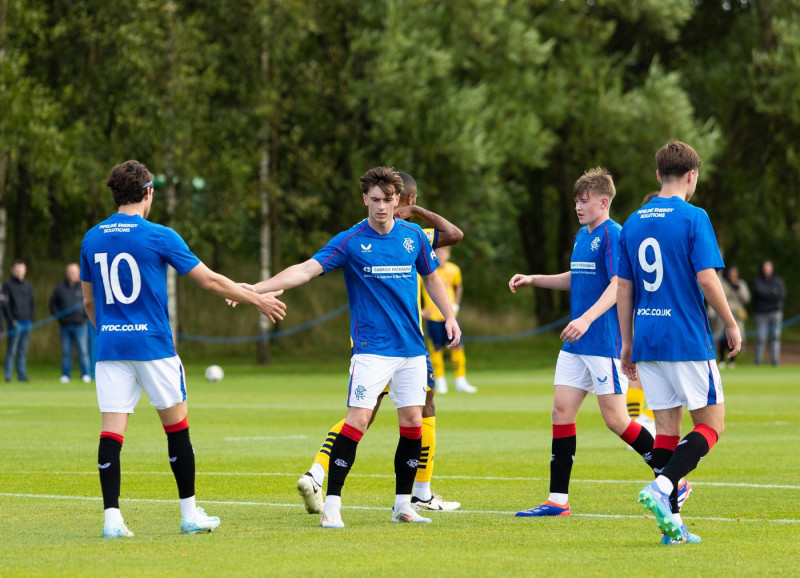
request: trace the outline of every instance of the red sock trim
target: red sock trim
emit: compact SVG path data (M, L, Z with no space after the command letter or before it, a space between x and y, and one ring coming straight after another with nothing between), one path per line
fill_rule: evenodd
M576 436L576 426L575 422L570 424L553 424L553 438L563 438Z
M410 439L414 440L422 438L422 426L416 427L399 427L400 436Z
M701 423L701 424L696 425L693 431L703 436L707 440L709 452L718 440L718 435L716 431L711 427Z
M619 436L626 444L630 445L634 442L641 432L642 426L637 422L632 420L626 430Z
M653 449L667 449L671 451L675 450L680 440L679 436L675 436L659 435L657 434L655 438L654 443Z
M163 428L166 433L171 433L183 430L189 427L188 421L188 417L185 417L182 421L171 425L164 425Z
M101 431L100 436L101 440L103 438L109 438L113 439L117 441L121 444L123 444L123 439L124 439L123 435L118 434L111 432L105 431Z
M363 438L363 433L355 428L345 423L342 427L340 431L340 435L343 435L348 438L358 443Z

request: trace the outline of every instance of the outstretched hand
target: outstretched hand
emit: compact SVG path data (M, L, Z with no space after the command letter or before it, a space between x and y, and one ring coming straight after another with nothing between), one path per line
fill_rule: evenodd
M284 319L286 310L286 305L276 297L283 293L283 289L275 292L269 292L258 296L258 300L256 306L259 311L273 322Z
M509 288L512 293L516 293L516 289L526 287L532 285L532 281L530 276L520 274L516 274L509 280Z
M245 283L238 283L239 286L250 291L255 291L255 286L251 284ZM230 299L226 299L226 303L230 306L235 308L238 304L240 302Z

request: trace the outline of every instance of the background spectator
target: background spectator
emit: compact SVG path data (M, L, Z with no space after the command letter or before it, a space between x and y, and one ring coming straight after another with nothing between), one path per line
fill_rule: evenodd
M29 346L31 325L34 315L34 301L33 290L29 282L24 279L28 270L24 261L17 259L12 266L10 278L3 284L3 292L7 301L7 306L4 310L8 323L9 334L5 362L5 382L11 382L13 367L16 360L17 380L24 382L28 381L27 372L27 351Z
M81 284L79 276L80 272L79 266L75 263L71 263L66 266L65 281L56 286L50 298L49 307L51 313L58 318L62 351L61 367L62 371L61 382L68 383L71 378L73 344L77 352L79 365L83 382L89 383L92 379L89 366L88 341L88 317L83 306L83 297Z
M779 364L781 340L781 331L783 319L783 307L786 296L786 288L783 279L774 274L774 265L771 260L767 260L762 263L760 274L753 281L753 306L757 339L754 363L760 365L763 359L765 345L769 340L771 362L774 366Z
M744 340L745 330L745 322L748 315L746 307L751 300L750 290L746 282L740 278L739 267L731 266L724 270L721 276L721 283L729 306ZM725 329L725 325L713 309L708 307L709 317L716 342L716 347L720 368L735 367L735 356L727 360L726 355L729 350Z

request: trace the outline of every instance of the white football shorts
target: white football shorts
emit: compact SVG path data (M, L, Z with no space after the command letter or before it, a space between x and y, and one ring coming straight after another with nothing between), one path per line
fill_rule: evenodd
M412 406L424 406L426 395L426 360L425 355L410 357L392 357L369 354L354 354L351 359L348 399L348 407L374 409L379 396L390 382L389 395L397 408Z
M123 413L133 414L143 391L147 393L152 406L160 410L172 407L186 400L186 389L184 369L178 356L168 358L144 361L124 360L97 361L96 366L96 388L100 412Z
M715 359L705 361L681 361L677 362L655 361L641 361L636 364L648 406L654 410L667 409L683 406L690 410L698 409L711 405L723 403L724 399L720 374Z
M627 377L621 372L619 359L608 357L585 355L562 351L559 352L554 379L554 385L562 385L578 388L597 395L618 394L627 393L628 383Z

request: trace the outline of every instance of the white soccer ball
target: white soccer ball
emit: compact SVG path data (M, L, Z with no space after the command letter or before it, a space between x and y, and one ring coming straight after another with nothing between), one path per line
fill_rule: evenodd
M221 381L224 377L224 371L220 366L216 365L212 365L207 367L205 371L205 375L206 379L210 382L216 382Z

